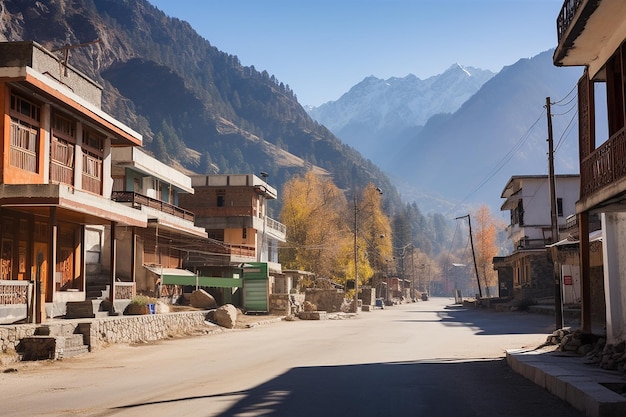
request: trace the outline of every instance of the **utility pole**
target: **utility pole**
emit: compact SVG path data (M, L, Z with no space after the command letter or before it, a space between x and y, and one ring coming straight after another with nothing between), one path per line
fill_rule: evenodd
M479 277L477 265L472 234L471 221L470 215L468 214L469 215L462 216L455 218L458 219L467 218L468 220L469 230L469 234L472 252L474 266L479 293L479 297L482 298L482 292Z
M551 214L551 239L553 244L557 242L559 238L557 211L556 188L556 182L554 168L554 160L553 137L551 111L550 97L546 97L546 106L548 134L548 151L549 173L550 198ZM554 294L555 322L557 330L563 328L563 311L561 277L560 264L558 261L556 248L552 248L552 256L554 284Z
M357 244L358 222L358 207L357 202L356 189L353 190L354 218L354 240L353 244L354 254L354 287L355 291L354 300L354 310L355 314L358 314L358 294L359 290L358 277L358 248Z

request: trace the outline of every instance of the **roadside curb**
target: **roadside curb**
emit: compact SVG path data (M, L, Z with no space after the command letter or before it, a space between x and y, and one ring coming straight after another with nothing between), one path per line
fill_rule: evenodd
M568 355L550 350L535 349L531 350L519 349L506 351L506 360L512 370L528 379L577 409L584 412L587 417L621 417L626 415L626 398L607 388L602 384L620 383L625 385L626 382L620 375L603 370L584 363L584 357Z

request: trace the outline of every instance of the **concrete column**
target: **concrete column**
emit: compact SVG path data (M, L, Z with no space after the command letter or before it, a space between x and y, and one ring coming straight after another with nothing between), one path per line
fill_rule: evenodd
M109 315L117 315L114 304L115 302L115 294L116 260L116 230L117 222L111 220L110 229L110 263L109 292L110 308Z
M50 158L51 134L51 111L50 104L47 103L42 106L41 119L41 125L44 129L43 142L43 156L42 160L43 184L50 184Z
M626 241L622 238L626 233L626 213L602 213L601 217L603 234L602 235L605 295L606 305L607 335L607 343L614 344L626 339Z
M74 187L77 189L82 189L82 182L83 160L82 144L83 130L83 125L80 123L76 123L76 143L74 151Z
M579 253L581 277L580 283L581 303L582 308L581 313L581 330L587 333L591 333L592 329L591 312L591 277L590 254L589 229L589 212L583 212L578 215L579 234L580 238Z

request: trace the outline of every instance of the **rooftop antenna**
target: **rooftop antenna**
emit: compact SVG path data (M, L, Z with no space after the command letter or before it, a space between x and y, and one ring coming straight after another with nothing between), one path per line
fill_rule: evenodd
M67 76L67 69L69 54L69 50L77 48L87 46L98 43L100 43L103 41L101 39L97 39L92 41L84 43L79 44L69 45L52 50L51 52L57 52L61 51L63 54L63 59L62 63L64 67L64 76Z

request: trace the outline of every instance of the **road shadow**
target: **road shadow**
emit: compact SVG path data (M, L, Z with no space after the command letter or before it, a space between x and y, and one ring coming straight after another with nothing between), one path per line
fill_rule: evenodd
M240 398L224 412L206 416L229 417L237 416L272 417L307 417L312 416L337 417L358 416L363 417L410 416L445 417L528 417L548 414L552 417L583 417L576 410L511 370L503 359L466 362L460 362L449 359L396 363L381 363L341 366L299 367L246 391L172 399L162 402L195 401L208 402L223 401L225 397ZM140 412L142 406L158 405L158 401L119 407ZM193 404L197 408L203 404Z
M551 334L555 328L555 319L548 315L538 314L521 311L512 311L498 312L493 309L468 307L457 305L450 305L441 310L406 310L407 313L414 313L416 318L401 321L406 322L439 322L446 326L463 326L472 328L476 330L476 335L501 335L540 334ZM431 314L436 314L438 318L433 320ZM418 317L424 315L424 320Z

